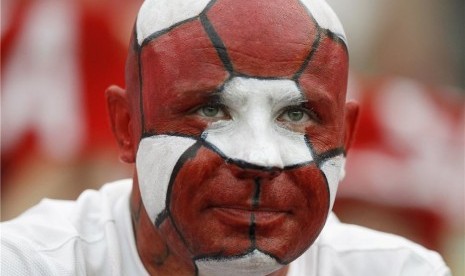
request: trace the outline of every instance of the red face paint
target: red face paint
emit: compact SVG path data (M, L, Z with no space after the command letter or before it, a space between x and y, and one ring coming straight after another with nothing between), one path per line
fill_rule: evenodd
M184 240L189 250L194 257L236 256L245 254L254 248L271 255L282 263L287 263L303 253L316 238L326 218L329 196L325 178L322 173L314 164L308 166L282 171L273 171L269 172L243 168L227 163L214 152L202 146L193 158L185 162L177 175L170 194L169 207L173 224L179 232L179 238Z
M319 166L328 153L341 153L343 139L342 120L348 66L347 51L342 41L328 31L319 28L300 1L289 1L283 11L280 1L239 1L219 0L199 16L156 34L140 46L140 78L143 137L154 135L188 136L197 140L198 149L185 159L179 161L172 172L167 195L166 208L157 225L167 241L181 255L188 254L190 258L224 258L244 255L257 249L273 257L280 263L288 263L304 252L316 239L324 224L330 205L330 193L326 177ZM196 115L195 110L212 102L213 93L222 91L223 84L235 76L260 79L286 79L294 81L307 102L303 106L315 113L319 119L303 128L314 160L307 164L276 170L230 159L200 137L212 122Z

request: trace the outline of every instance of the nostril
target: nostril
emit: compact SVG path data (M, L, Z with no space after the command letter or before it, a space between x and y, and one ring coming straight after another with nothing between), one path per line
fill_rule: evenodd
M231 170L234 176L235 176L240 179L254 179L258 178L265 179L271 179L277 177L282 171L282 169L275 167L271 167L249 166L251 167L246 166L242 166L244 164L241 164L241 166L235 165L231 166Z

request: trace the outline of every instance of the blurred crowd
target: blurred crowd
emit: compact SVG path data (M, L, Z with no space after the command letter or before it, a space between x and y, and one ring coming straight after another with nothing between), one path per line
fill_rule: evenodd
M403 235L442 253L455 275L464 275L465 213L465 86L464 3L460 0L442 2L431 0L353 0L327 0L340 17L348 36L351 65L348 96L361 102L361 116L353 150L348 156L346 180L341 184L335 209L341 220L366 225L373 228ZM1 210L2 220L10 219L45 197L73 199L84 189L100 187L104 182L131 176L132 167L120 163L107 120L103 92L111 84L124 85L124 64L133 21L142 0L1 0Z

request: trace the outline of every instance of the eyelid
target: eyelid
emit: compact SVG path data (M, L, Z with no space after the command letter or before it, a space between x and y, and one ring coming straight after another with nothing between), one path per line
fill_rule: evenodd
M212 117L200 115L201 116L207 118L209 118L209 120L214 120L212 119L220 120L227 119L231 118L231 116L228 109L223 103L216 101L214 102L209 102L198 106L192 110L192 114L197 114L201 113L203 108L208 107L214 107L219 108L223 115L221 116L216 117Z
M227 109L223 102L222 102L220 98L215 95L211 95L213 96L210 96L204 101L198 104L194 107L189 109L188 113L194 114L195 113L199 110L204 107L210 106L214 107L218 107L222 109L222 110L226 110Z
M310 120L314 121L318 123L321 123L321 119L319 115L312 109L314 108L309 108L306 106L307 102L306 100L305 102L301 102L300 104L288 106L282 109L281 110L278 114L277 119L282 116L287 112L290 110L298 110L302 111L308 115L310 119Z

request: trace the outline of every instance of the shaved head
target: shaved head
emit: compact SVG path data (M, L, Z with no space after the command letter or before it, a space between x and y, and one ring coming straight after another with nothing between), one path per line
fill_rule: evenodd
M184 0L158 1L146 0L141 7L132 35L126 70L128 113L128 133L119 137L132 137L131 147L126 148L127 161L136 161L135 184L137 188L133 201L139 214L134 222L137 228L140 212L147 222L140 232L153 232L172 254L183 260L197 273L266 274L278 270L301 255L317 238L333 205L338 184L343 174L344 161L356 115L356 108L345 105L348 65L347 43L341 24L326 2L305 0L238 0ZM139 253L151 251L138 243Z

